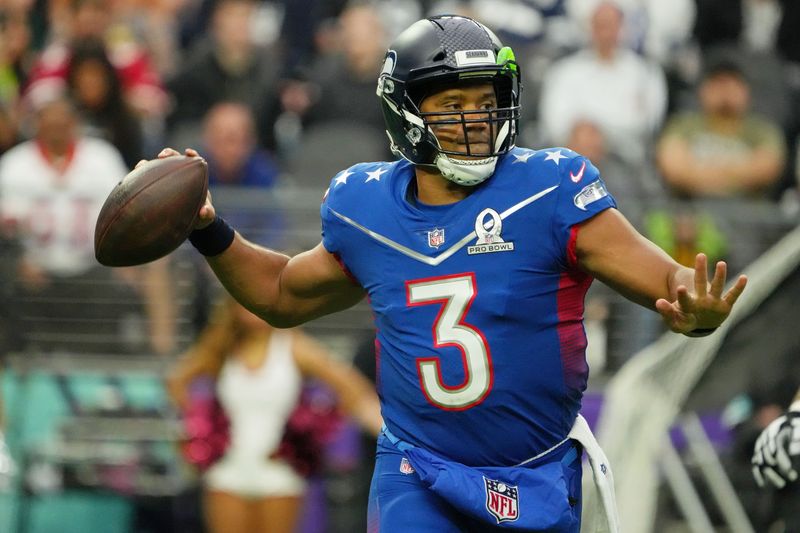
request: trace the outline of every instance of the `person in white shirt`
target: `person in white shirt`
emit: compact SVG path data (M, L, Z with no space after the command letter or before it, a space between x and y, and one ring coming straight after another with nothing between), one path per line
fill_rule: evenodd
M71 101L57 94L41 101L34 115L34 137L7 151L0 159L0 220L6 233L14 235L21 245L21 258L16 269L20 316L26 321L23 329L25 348L45 349L108 351L117 347L124 336L124 321L132 309L123 310L123 305L145 306L141 314L149 319L149 348L159 353L166 353L173 349L173 306L165 262L117 272L102 268L94 259L94 230L100 209L114 186L129 172L118 150L105 140L81 135L80 119ZM91 296L98 296L98 291L104 291L109 305L99 305ZM122 293L110 293L117 288Z
M591 46L554 62L544 76L539 107L541 133L550 144L564 145L574 125L580 121L590 121L600 128L609 141L609 148L627 161L641 165L656 132L663 122L667 103L667 87L663 71L656 63L652 63L628 49L619 45L625 16L616 3L604 1L596 7L591 18Z

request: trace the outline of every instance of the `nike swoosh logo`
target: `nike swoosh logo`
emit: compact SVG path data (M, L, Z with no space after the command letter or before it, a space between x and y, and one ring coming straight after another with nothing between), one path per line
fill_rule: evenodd
M341 220L362 232L377 241L413 259L431 266L437 266L457 252L471 241L477 238L477 234L474 230L470 233L435 257L429 257L392 240L369 229L350 218L330 208L328 208L331 213ZM525 199L499 214L502 221L512 214L553 191L558 188L558 184L537 193ZM491 229L494 221L488 220L489 226L485 229Z
M586 163L585 160L582 164L582 166L577 175L574 175L571 171L570 174L570 178L574 183L578 183L582 178L586 167Z

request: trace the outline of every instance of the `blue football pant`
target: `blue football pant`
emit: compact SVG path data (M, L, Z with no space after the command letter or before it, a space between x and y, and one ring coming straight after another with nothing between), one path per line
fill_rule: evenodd
M507 528L477 521L465 516L422 484L416 473L403 473L400 468L403 455L382 434L378 440L375 468L371 484L368 508L368 533L484 533L508 531ZM563 468L571 497L576 501L575 510L580 517L581 507L581 476L582 472L581 453L574 460ZM572 531L558 533L579 533L579 526ZM569 446L564 446L565 452Z

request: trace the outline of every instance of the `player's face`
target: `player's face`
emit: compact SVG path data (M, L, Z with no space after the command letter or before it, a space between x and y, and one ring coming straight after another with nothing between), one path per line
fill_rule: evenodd
M436 136L443 150L455 152L467 158L484 158L490 153L496 132L491 129L488 121L490 116L489 110L497 109L497 100L493 84L490 81L466 85L461 85L431 93L420 103L420 109L426 121Z

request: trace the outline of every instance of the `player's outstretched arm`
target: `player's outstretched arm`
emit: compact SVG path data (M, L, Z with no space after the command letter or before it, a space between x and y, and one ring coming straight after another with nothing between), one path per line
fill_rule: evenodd
M231 295L248 309L275 327L293 327L315 318L353 306L365 296L364 290L345 274L334 257L320 244L311 250L292 257L255 245L236 233L230 246L219 254L205 257L219 279ZM205 229L216 220L216 213L209 194L199 213L195 229ZM167 147L158 154L159 158L181 155L176 151ZM192 157L200 155L194 150L186 149L185 154Z
M694 270L680 265L661 249L638 233L617 209L608 209L580 225L576 244L576 252L579 266L630 299L658 312L672 331L689 335L707 334L717 328L729 315L735 302L744 289L747 281L746 276L740 276L728 291L724 293L727 271L725 262L717 263L714 275L709 284L707 273L707 261L704 254L698 254Z
M762 432L756 441L752 460L753 474L759 486L763 487L770 485L776 488L783 488L787 483L796 481L799 477L800 467L800 389L792 405L786 413L769 424Z

